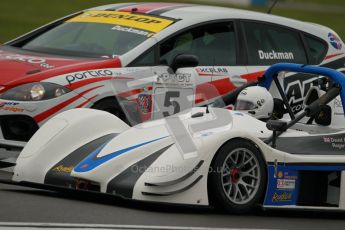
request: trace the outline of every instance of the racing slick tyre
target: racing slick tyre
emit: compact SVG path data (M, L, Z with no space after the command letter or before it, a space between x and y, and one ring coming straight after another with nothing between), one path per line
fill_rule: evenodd
M262 203L267 183L266 164L260 151L251 142L244 140L238 139L229 142L222 146L213 160L209 177L208 184L209 197L211 204L218 208L228 212L240 214L252 211Z
M94 109L105 111L110 113L116 116L128 124L128 121L119 104L116 99L112 98L108 98L97 102L96 101L95 105L91 108Z

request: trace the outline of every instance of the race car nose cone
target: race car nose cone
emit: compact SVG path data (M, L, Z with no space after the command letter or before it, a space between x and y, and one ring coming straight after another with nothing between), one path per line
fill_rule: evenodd
M233 184L237 184L240 178L240 170L236 168L235 168L231 170L230 173L231 181Z

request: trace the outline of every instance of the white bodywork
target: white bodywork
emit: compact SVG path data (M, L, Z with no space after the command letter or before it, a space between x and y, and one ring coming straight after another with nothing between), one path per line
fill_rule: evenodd
M273 133L266 128L266 123L240 112L213 108L207 113L206 108L194 108L165 119L149 122L130 128L117 118L103 112L91 110L86 112L82 109L71 110L60 114L49 121L36 133L18 158L14 173L13 180L17 182L26 182L42 184L47 184L45 177L57 164L60 168L57 173L70 173L73 179L91 181L99 184L99 192L117 195L136 200L164 202L181 204L204 205L209 205L209 201L207 184L209 168L216 153L224 143L237 138L248 140L254 144L259 149L268 165L268 178L276 178L280 166L292 163L321 164L325 162L330 163L345 163L345 157L341 155L300 155L279 151L262 142ZM79 172L83 167L87 168L91 165L62 165L56 163L66 158L69 154L86 143L111 133L119 133L114 138L107 142L93 159L110 156L115 152L127 149L124 153L111 158L96 167L84 172ZM131 198L115 190L107 192L107 187L112 180L126 170L130 170L132 174L141 169L142 171L133 185ZM190 138L192 147L197 151L185 152L181 143L181 133L177 134L172 126L171 119L178 119L189 134L183 138ZM312 135L324 135L301 131L304 125L298 125L296 130L290 129L280 137L295 137L300 138ZM341 188L335 194L335 199L340 205L335 209L345 209L344 184L343 170L341 180ZM150 164L142 168L135 167L136 164L163 148L170 146ZM301 208L301 205L273 205L266 202L264 206L271 207ZM200 162L204 162L192 175L186 176L189 172L193 171ZM142 146L127 150L139 144L148 143ZM199 113L204 115L192 118L191 116ZM321 207L308 206L303 208L327 208ZM269 171L274 168L274 175ZM155 184L159 186L151 186L147 184ZM270 190L270 184L266 190Z

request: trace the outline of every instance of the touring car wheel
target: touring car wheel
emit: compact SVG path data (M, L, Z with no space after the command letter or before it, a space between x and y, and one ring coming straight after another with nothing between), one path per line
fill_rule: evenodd
M266 176L265 162L260 152L251 142L244 140L234 140L226 144L221 148L213 161L209 181L209 196L210 200L215 207L234 213L244 213L252 211L262 203L266 185L267 175Z
M108 98L95 103L95 105L91 108L95 109L105 111L110 113L116 116L127 123L127 119L125 115L119 105L116 99Z

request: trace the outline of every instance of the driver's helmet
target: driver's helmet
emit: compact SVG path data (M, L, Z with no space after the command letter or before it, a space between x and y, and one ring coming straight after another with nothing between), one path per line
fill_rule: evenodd
M242 111L249 114L258 119L267 119L271 117L273 111L274 105L274 101L272 96L268 91L266 88L258 86L251 86L253 87L248 87L241 91L239 95L235 104L235 110Z

